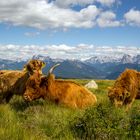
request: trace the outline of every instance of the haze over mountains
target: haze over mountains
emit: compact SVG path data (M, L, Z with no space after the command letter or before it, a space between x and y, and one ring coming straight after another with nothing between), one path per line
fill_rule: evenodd
M44 46L30 45L22 45L24 46L18 45L14 45L10 44L8 45L0 45L0 58L3 59L3 58L7 60L24 60L31 59L33 55L37 55L48 56L52 58L58 59L74 59L83 61L89 59L93 57L103 57L103 59L107 61L109 59L118 59L122 57L125 54L133 56L139 55L140 53L140 49L139 47L135 47L117 46L112 47L108 46L97 46L85 44L80 44L75 46L71 46L63 44L59 45L48 45ZM109 58L110 57L112 58Z
M115 53L110 55L95 55L89 58L84 60L59 58L52 58L48 56L40 55L35 55L31 58L34 59L39 59L45 61L47 65L46 66L43 70L44 73L47 73L48 69L53 65L57 63L58 63L62 64L58 67L56 69L54 72L55 73L57 77L68 78L85 78L104 79L116 79L121 72L125 70L123 69L130 68L140 70L140 55L138 54L134 55L134 53L131 53L130 55L123 53L125 54L120 53L120 55L115 55ZM0 69L22 69L23 65L29 60L27 59L17 59L13 60L3 59L1 57L0 62Z

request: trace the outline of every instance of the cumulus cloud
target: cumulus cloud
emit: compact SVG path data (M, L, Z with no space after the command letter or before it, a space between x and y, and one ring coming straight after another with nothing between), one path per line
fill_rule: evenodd
M127 23L131 25L133 25L140 26L140 11L139 10L131 9L126 13L125 12L124 17Z
M48 3L47 1L43 0L29 0L31 1L24 0L21 2L20 2L17 0L11 0L7 2L4 1L6 0L1 0L0 3L0 22L9 22L15 25L21 25L33 27L41 29L50 28L67 28L71 27L80 28L80 27L87 28L91 27L94 25L94 21L93 21L99 12L99 10L96 6L92 5L89 6L79 11L75 11L71 9L65 9L58 7L52 3ZM90 17L89 15L90 13Z
M14 45L11 44L7 45L0 45L0 59L19 60L25 60L30 59L35 55L50 56L51 58L70 59L86 60L87 59L94 56L107 56L120 57L121 54L121 57L124 53L132 55L140 54L140 48L134 47L118 46L114 47L106 46L97 46L84 44L80 44L76 46L69 46L64 44L58 45L47 45L45 46L29 45L22 46L18 45Z
M40 32L25 32L24 35L28 37L33 37L41 35L40 34Z
M78 5L84 6L90 4L100 3L102 5L106 6L110 6L119 1L117 0L56 0L54 3L60 7L64 7L64 8L73 6Z
M101 13L98 19L97 20L98 25L101 27L113 27L120 26L123 24L121 22L116 20L116 16L115 13L114 13L111 11L107 11L102 13Z
M95 2L99 2L103 4L108 5L115 3L116 0L64 0L66 1L58 0L54 1L44 0L29 0L31 1L25 0L20 1L18 0L8 0L10 1L1 0L0 3L0 23L9 23L15 26L25 26L32 27L40 29L53 28L60 28L64 29L71 28L91 28L95 26L97 24L97 20L98 16L101 16L101 12L106 12L102 9L98 8L95 4ZM108 19L104 19L105 24L112 24L112 26L115 26L120 24L116 21L110 22L115 18L113 15L112 17ZM69 5L76 5L87 5L83 7L78 11L73 8L69 7ZM62 5L63 4L64 8L58 5ZM98 22L102 22L103 21L98 21Z
M117 0L95 0L98 2L102 4L102 5L109 6L113 5L116 1L117 3Z
M85 5L91 4L96 0L56 0L54 3L59 6L62 7L67 7L76 5L80 5L84 6Z

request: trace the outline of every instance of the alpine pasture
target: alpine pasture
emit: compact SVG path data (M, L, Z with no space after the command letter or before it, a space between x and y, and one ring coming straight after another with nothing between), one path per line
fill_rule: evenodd
M103 140L101 139L107 140L111 139L118 140L122 139L129 140L136 140L140 139L140 101L136 100L129 111L126 113L124 108L120 108L116 109L115 107L110 104L107 94L107 87L112 86L115 81L107 80L95 80L99 87L98 89L89 89L96 94L98 102L96 106L90 107L86 109L73 109L66 107L62 105L57 105L51 102L42 100L42 99L37 100L30 103L26 103L21 96L16 96L16 95L12 98L8 104L0 104L0 140L60 140L92 140L96 139ZM85 79L81 80L82 79L77 79L73 80L80 84L84 85L90 81Z

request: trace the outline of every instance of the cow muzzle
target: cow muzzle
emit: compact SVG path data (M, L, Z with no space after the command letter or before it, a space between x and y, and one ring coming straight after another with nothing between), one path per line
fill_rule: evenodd
M30 95L26 94L25 93L23 97L25 101L32 101L32 99Z
M114 105L115 103L115 107L120 108L118 107L122 107L123 103L120 101L115 101Z

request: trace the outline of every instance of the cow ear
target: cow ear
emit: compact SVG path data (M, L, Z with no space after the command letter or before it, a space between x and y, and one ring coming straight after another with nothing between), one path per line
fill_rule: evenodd
M23 72L24 70L26 73L27 69L25 65L23 68Z
M44 62L42 62L42 67L43 69L46 65L46 63Z

